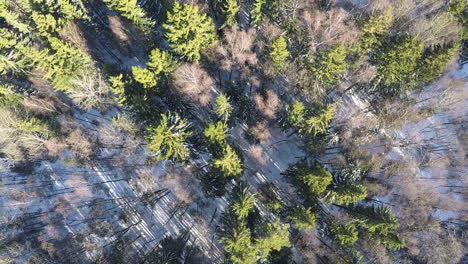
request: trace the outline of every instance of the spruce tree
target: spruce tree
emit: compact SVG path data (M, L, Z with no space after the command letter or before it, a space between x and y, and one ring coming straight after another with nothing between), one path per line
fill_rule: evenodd
M210 145L218 145L222 146L226 144L227 133L228 129L226 123L220 121L216 123L208 125L208 126L204 131L204 135Z
M388 207L378 206L355 205L350 208L351 213L360 220L358 223L359 226L365 230L364 236L366 235L373 239L379 240L383 244L393 249L397 250L405 247L405 242L399 238L397 231L399 224L397 219L393 216Z
M303 126L305 122L306 116L306 109L303 103L298 101L295 101L289 108L287 113L287 117L286 119L288 124L294 128L300 130Z
M389 95L387 96L399 95L412 88L417 84L415 76L417 69L417 61L421 58L423 51L423 43L412 37L404 36L406 37L396 37L387 40L377 54L372 59L377 66L377 76L374 80L374 86L378 89L377 92L381 95Z
M269 54L273 62L276 69L278 70L282 70L289 55L289 52L287 48L287 44L286 40L284 36L280 36L272 43L270 48L270 52Z
M19 105L23 97L21 94L15 92L13 87L11 85L0 83L0 107L13 107Z
M132 73L134 80L141 84L145 89L149 89L153 88L157 85L158 81L158 79L153 72L145 68L141 68L134 66L132 68Z
M258 252L258 258L261 260L266 260L271 251L275 250L278 251L284 248L291 247L289 240L289 224L283 224L278 220L272 223L268 223L265 229L265 236L255 240L255 247Z
M107 4L110 9L117 11L124 17L131 21L142 30L146 30L149 27L153 26L154 24L147 16L142 8L138 5L137 0L103 0L103 2Z
M334 107L330 105L324 108L319 111L307 111L303 103L297 101L292 104L288 111L286 119L289 125L296 129L302 136L311 135L315 136L326 133L328 129L330 123L334 118Z
M185 4L181 4L176 1L171 11L167 13L167 20L163 25L165 32L165 36L174 52L181 55L191 61L198 63L201 56L199 51L216 43L217 39L213 22L206 14L199 14L198 6L192 6Z
M251 23L256 24L261 21L262 17L262 9L265 4L266 4L266 0L254 0L254 3L251 12Z
M331 227L331 232L332 234L337 240L340 245L345 247L349 247L353 246L358 239L359 234L355 225L351 223L349 224L344 224L336 225Z
M252 232L247 225L247 218L254 208L255 199L254 196L248 193L248 185L242 182L234 186L230 196L228 209L221 217L221 225L218 233L221 237L220 241L222 242L231 262L238 264L254 264L260 261L265 261L271 251L291 246L288 238L289 234L289 224L283 224L278 221L269 222L257 221L260 226L256 237L252 237Z
M417 81L421 84L425 84L440 76L444 68L447 64L454 56L459 49L459 45L452 43L449 44L441 45L436 45L425 49L421 59L418 63L416 70L417 70Z
M150 52L149 59L149 60L147 64L148 69L150 70L157 76L161 74L166 75L170 74L175 68L176 64L174 60L170 54L166 51L162 51L159 49L154 49Z
M356 169L352 170L348 169L335 174L333 181L333 183L329 186L327 195L326 196L328 202L332 203L336 203L340 205L347 205L355 203L366 198L367 196L367 188L363 185L359 183L362 177L362 173L360 169Z
M389 29L393 22L392 10L389 8L384 9L384 10L371 15L367 21L360 27L363 33L359 43L356 50L359 56L364 55L379 47L382 43L380 42Z
M21 36L14 33L5 28L0 28L0 53L2 54L0 57L0 74L15 73L25 72L30 66L30 62L27 58L21 51L25 46L25 40L22 40Z
M311 72L319 83L326 86L335 84L339 79L341 74L346 73L346 63L345 59L347 54L345 46L341 44L339 44L334 47L330 49L324 51L320 53L310 67Z
M312 229L316 227L316 220L317 216L316 215L312 210L311 208L307 208L307 209L300 206L297 207L292 209L291 213L288 217L289 221L290 219L298 229L308 230Z
M317 163L310 165L304 160L292 165L283 173L287 177L285 179L298 189L299 194L305 199L314 199L321 198L325 192L327 187L329 186L333 179L331 173L326 170L323 166Z
M242 163L239 157L232 147L228 145L225 145L222 151L221 157L213 159L213 163L214 167L227 176L232 176L239 175L243 172Z
M5 0L0 0L0 18L4 19L6 23L15 28L21 33L26 34L30 31L28 25L24 23L20 20L20 15L16 11L11 8L10 9L10 4Z
M121 105L123 105L127 103L127 98L125 94L125 89L126 83L123 79L123 76L124 75L120 74L116 76L111 76L109 77L109 81L111 85L111 90L114 94L116 97L116 101Z
M220 94L217 98L215 102L215 111L218 117L219 118L224 121L226 122L229 118L233 110L233 109L230 103L229 104L229 99L226 95L222 94Z
M315 136L319 134L323 134L327 132L329 125L329 124L334 118L334 106L330 105L320 111L317 115L313 115L307 118L305 121L301 130L302 133L309 134Z
M248 189L248 185L242 182L235 186L231 195L230 201L230 205L229 209L233 212L236 217L238 221L244 221L248 216L250 212L254 209L255 199L253 195L249 193Z
M190 150L186 140L192 133L188 131L189 123L185 120L181 119L177 114L165 113L167 114L161 114L161 119L159 125L148 128L147 133L148 147L152 153L153 157L157 160L172 160L177 162L181 162L185 161L189 158Z
M223 11L225 17L225 21L223 25L223 27L230 27L236 24L239 11L240 11L240 6L238 2L238 0L224 0L224 4Z

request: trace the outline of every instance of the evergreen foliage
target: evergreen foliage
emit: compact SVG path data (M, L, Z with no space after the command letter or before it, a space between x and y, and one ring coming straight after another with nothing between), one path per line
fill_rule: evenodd
M230 197L228 211L223 214L222 219L223 219L220 233L221 237L220 241L224 244L224 247L229 256L230 261L237 264L254 264L263 261L267 258L271 251L291 246L288 238L289 234L289 225L276 221L269 223L262 227L260 237L253 238L252 233L247 226L246 219L254 208L255 199L254 196L248 193L248 185L241 183L235 186Z
M358 239L358 234L359 234L355 225L351 223L349 224L342 224L334 226L332 226L331 231L333 235L338 241L340 245L345 247L349 247L353 246Z
M137 0L103 0L103 2L107 4L110 9L117 11L124 17L128 19L141 29L145 30L149 27L153 26L154 24L147 16L142 8L138 5Z
M423 52L423 43L420 42L413 37L396 37L383 44L382 48L372 60L377 64L377 76L373 84L378 88L378 92L382 95L399 95L412 88L416 85L415 73L417 68L417 63Z
M162 51L159 49L153 49L150 53L149 57L149 61L147 64L148 69L152 71L156 76L162 74L166 75L174 71L176 65L174 60L170 54L166 51Z
M225 23L224 21L223 27L230 27L236 24L239 11L240 11L240 6L238 2L238 0L224 0L224 6L223 10L225 18Z
M46 49L40 50L30 47L24 49L23 54L29 58L36 66L37 68L46 72L45 77L51 80L53 85L56 90L63 91L72 90L72 81L80 70L86 70L91 64L91 58L78 49L73 47L69 44L62 41L54 37L49 37L49 42L51 49Z
M153 88L157 85L158 81L158 79L153 72L145 68L141 68L134 66L132 68L132 73L134 80L141 84L145 89L149 89Z
M216 43L217 39L213 22L206 14L198 14L199 10L197 5L193 6L182 4L176 1L172 10L167 13L167 20L163 25L165 31L165 36L169 42L173 51L181 55L191 61L198 63L201 56L199 51Z
M157 160L172 160L177 162L181 162L185 161L189 158L190 150L186 141L187 139L192 133L188 131L189 123L181 118L176 114L167 113L165 114L161 114L161 122L156 126L150 127L147 132L148 132L147 139L149 143L148 146L153 156Z
M418 83L425 84L440 76L444 68L447 64L454 56L459 49L459 45L451 43L450 44L440 45L436 45L425 49L421 59L418 61L417 72L416 71Z
M29 67L30 61L24 56L20 50L24 49L26 40L22 40L20 36L12 32L5 28L0 28L0 53L2 54L0 57L0 74L14 73L25 72Z
M335 84L340 78L340 75L346 72L346 56L347 54L345 46L341 44L339 44L334 47L330 49L324 51L320 53L310 67L311 72L319 83L326 86Z
M335 175L333 182L334 183L329 186L329 190L326 196L328 202L332 203L336 203L340 205L348 205L354 203L364 199L367 197L367 188L363 185L358 182L361 180L361 169L352 170L345 170Z
M35 26L34 28L42 35L47 36L52 33L56 32L66 27L71 21L75 19L79 19L83 18L85 14L83 6L75 6L71 1L67 0L58 0L54 1L46 0L32 0L26 8L31 8L31 18L34 22ZM26 3L25 1L21 1L22 3Z
M247 217L250 212L254 209L255 197L249 193L248 189L248 185L242 184L237 184L231 196L230 206L230 210L234 213L238 221L244 221Z
M116 76L111 76L109 77L109 81L111 85L111 89L113 93L114 93L116 97L116 101L121 105L124 105L127 101L127 99L125 95L125 81L123 80L123 76L124 75L120 74Z
M226 122L229 118L233 110L233 109L230 103L229 104L229 99L226 95L222 94L220 94L217 98L215 102L215 111L218 117L219 118L224 121Z
M23 98L23 96L15 92L11 86L9 85L0 83L0 107L12 107L16 106L20 103Z
M232 176L239 175L243 172L242 163L239 157L232 147L228 145L225 145L222 151L222 155L218 158L214 158L213 163L214 167L227 176Z
M295 226L299 229L305 230L309 230L315 228L316 226L316 220L317 216L316 215L312 210L311 208L310 208L297 207L292 210L292 212L288 217L288 219L294 222Z
M405 247L405 243L400 239L398 235L397 230L399 226L398 220L393 216L388 207L379 206L375 206L355 205L350 209L355 216L360 219L359 226L363 228L366 232L365 234L370 236L371 238L379 240L383 244L390 248L397 250Z
M359 55L363 55L368 53L377 48L382 44L381 41L389 29L393 22L392 10L389 8L383 9L383 11L370 15L369 19L362 25L361 29L363 33L356 51Z
M258 252L258 258L261 260L265 260L268 256L273 250L278 251L284 248L292 247L289 241L289 224L282 224L278 220L272 223L268 223L266 229L265 233L267 234L265 237L259 238L255 240L255 247Z
M270 54L269 54L276 68L276 69L280 70L284 68L285 64L286 61L289 55L289 52L287 48L287 44L286 40L283 36L279 36L271 45L270 50Z
M333 179L331 173L326 170L323 166L317 163L310 165L305 161L302 161L290 166L284 174L289 182L298 189L299 194L303 196L305 200L310 199L316 199L321 197L325 192L327 187L329 186Z
M328 129L329 124L334 117L334 107L330 105L320 111L314 113L310 111L307 111L303 103L296 101L292 105L287 113L287 121L289 125L298 130L299 133L303 135L311 135L315 136L326 133Z
M214 145L220 145L222 146L226 144L226 141L228 129L226 123L220 121L216 123L208 125L208 126L204 131L204 135L206 139L207 139L209 144Z
M25 34L29 32L29 30L28 25L20 21L20 14L17 13L12 10L7 0L0 0L0 18L3 18L6 22L8 24L14 28L15 28L21 33Z
M261 21L262 17L262 9L265 4L266 4L266 0L254 0L254 3L251 12L251 23L256 24Z

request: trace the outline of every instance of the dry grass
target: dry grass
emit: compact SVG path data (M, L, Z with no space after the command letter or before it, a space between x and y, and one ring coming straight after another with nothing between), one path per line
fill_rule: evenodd
M249 132L252 135L263 144L268 143L269 143L272 136L268 127L268 125L266 121L259 121L255 126L251 127Z
M267 118L271 119L275 119L279 104L279 99L275 92L271 90L267 90L264 95L259 93L255 94L254 101L258 110Z
M255 167L259 168L263 167L267 164L268 160L267 157L264 152L262 147L258 145L251 145L247 151L247 155L252 158L252 159L254 163Z

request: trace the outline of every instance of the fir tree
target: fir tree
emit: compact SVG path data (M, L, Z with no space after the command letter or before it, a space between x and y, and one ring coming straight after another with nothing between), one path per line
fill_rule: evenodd
M223 147L222 156L213 160L214 167L227 176L231 176L240 175L243 171L242 167L242 163L239 157L232 147L228 145L227 145Z
M278 251L286 247L291 247L289 240L289 224L281 224L278 219L277 221L267 224L266 231L265 229L266 236L260 238L255 240L255 247L258 252L259 258L260 260L264 260L267 258L271 251L275 250Z
M224 121L226 122L229 118L233 110L233 109L230 103L229 102L229 98L224 95L225 94L220 94L216 100L215 105L215 111L218 117L219 118Z
M152 71L156 76L162 74L166 75L172 72L175 68L175 62L170 54L166 51L162 51L158 49L153 49L150 54L149 57L149 61L147 64L148 69Z
M149 89L153 88L157 85L158 81L158 79L153 72L145 68L141 68L133 66L132 69L132 73L134 80L141 84L145 89Z
M421 58L423 50L423 43L420 42L413 37L396 37L386 42L378 53L373 59L373 61L377 66L377 76L374 80L374 86L378 89L377 91L382 95L398 95L412 88L417 84L416 81L415 74L418 60Z
M345 46L341 44L339 44L334 47L320 53L312 64L310 68L311 72L320 83L324 85L332 85L336 83L339 79L341 74L346 73L346 60L345 62L347 52Z
M153 26L154 24L147 16L142 8L138 5L137 0L102 0L107 4L110 9L117 11L124 17L128 19L141 29L145 30L149 27Z
M444 68L447 64L454 56L459 49L459 45L451 43L444 45L436 45L425 49L425 50L416 68L417 72L417 79L418 83L425 84L440 76Z
M167 113L165 114L161 114L161 120L159 125L149 128L148 131L147 139L149 143L148 147L152 153L156 160L172 160L178 162L183 162L189 158L190 151L186 140L192 133L188 131L189 123L181 118L176 114Z
M222 146L226 144L227 132L228 131L226 123L220 121L214 124L210 124L206 129L205 127L204 134L205 138L207 139L209 144L214 145L220 145Z
M25 46L25 41L21 39L21 37L5 28L0 28L0 53L2 54L0 57L0 74L15 73L25 72L30 66L30 62L27 58L21 51Z
M333 179L331 173L326 170L323 166L318 163L314 163L311 167L306 161L301 161L291 166L290 166L284 174L286 177L287 181L297 188L300 194L305 199L316 199L321 197L325 192L327 187L329 186Z
M181 4L176 1L172 10L167 13L167 21L163 25L165 31L165 36L169 42L173 51L185 57L189 60L193 61L197 63L200 59L200 51L216 43L217 39L213 22L206 14L198 14L198 6L192 6L185 4Z
M285 40L284 36L279 36L271 45L270 50L270 54L269 54L274 64L276 69L281 70L285 67L285 63L289 55L289 53L287 47L286 38Z
M393 249L397 250L405 247L405 243L400 239L398 235L397 230L399 226L398 220L393 216L388 207L375 206L356 205L350 208L351 212L361 221L358 222L360 227L366 231L365 235L369 236L373 239L377 239L385 245Z
M332 203L336 203L340 205L348 205L354 203L364 199L367 197L367 188L363 185L358 182L362 179L361 170L358 169L353 171L345 170L335 175L333 182L334 183L329 186L329 190L326 196L328 202Z
M248 189L248 185L242 182L235 186L231 195L230 206L229 208L234 214L237 218L238 221L244 221L252 210L254 209L255 197L249 193Z
M317 216L316 215L312 210L311 208L295 207L297 208L292 209L291 213L288 217L288 219L294 222L295 226L299 229L308 230L312 229L316 227L316 220Z
M311 111L307 111L303 103L296 101L292 105L287 113L287 122L301 134L304 135L311 135L315 136L326 133L328 129L329 124L334 117L334 108L331 104L317 113L312 113Z
M356 51L357 51L358 55L364 55L377 48L382 44L381 40L387 32L393 22L392 10L389 8L383 9L383 11L370 15L369 19L362 25L361 29L363 33Z
M236 24L237 20L237 17L240 10L240 6L238 2L238 0L224 0L224 5L223 12L225 17L225 21L223 25L223 27L230 27Z
M124 105L127 101L127 99L125 93L125 87L126 83L123 79L123 74L118 74L120 75L108 77L111 85L111 89L112 91L116 96L116 100L120 105Z
M0 107L14 107L18 105L19 105L23 98L24 97L20 94L15 92L12 86L5 84L0 83Z
M358 234L359 234L355 225L351 223L349 224L344 224L336 225L331 227L331 232L341 246L348 247L349 247L353 246L358 239Z
M251 12L251 23L256 24L262 19L262 9L265 4L266 4L266 0L255 0Z

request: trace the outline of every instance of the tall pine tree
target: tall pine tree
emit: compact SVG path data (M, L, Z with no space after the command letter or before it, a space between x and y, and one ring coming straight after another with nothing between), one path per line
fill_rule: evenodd
M165 30L165 36L174 52L179 54L191 61L198 63L201 56L199 51L216 43L217 39L213 22L206 14L199 14L199 9L197 5L191 6L187 4L181 4L176 1L171 11L167 13L167 19L163 26Z

